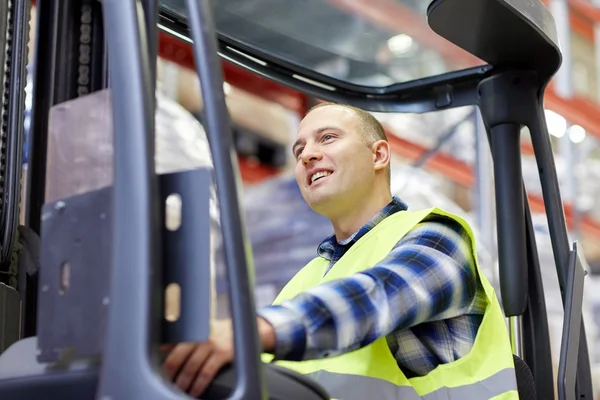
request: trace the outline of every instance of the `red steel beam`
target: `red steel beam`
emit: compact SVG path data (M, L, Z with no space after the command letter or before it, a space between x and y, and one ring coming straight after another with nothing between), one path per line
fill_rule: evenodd
M553 85L549 85L544 100L545 109L546 108L556 112L561 115L572 124L580 125L592 136L600 138L600 106L596 103L575 94L571 99L566 99L556 94L553 89Z
M299 92L270 80L259 76L238 66L226 61L222 61L223 72L225 81L238 88L258 95L265 99L279 104L302 115L308 110L308 101L306 95L299 96ZM159 43L158 50L159 56L170 61L174 62L183 67L195 70L195 63L192 45L165 33L159 33Z
M368 17L375 23L394 31L409 33L426 46L434 49L459 68L464 68L479 65L482 61L432 32L420 16L406 6L393 0L328 0L333 4L348 11ZM266 99L280 104L303 115L308 108L307 96L300 96L292 89L251 73L230 63L223 61L224 80L239 88L252 93L258 93ZM545 100L548 108L562 115L572 123L580 125L592 135L600 137L600 109L598 105L578 97L568 100L561 99L549 87ZM195 69L193 53L190 45L161 32L159 42L159 55L184 67ZM569 0L571 7L577 12L572 15L572 20L589 37L593 38L593 28L583 22L582 15L600 20L600 12L584 0ZM31 2L35 6L36 0Z
M571 11L584 18L590 22L592 26L594 23L600 23L600 10L588 1L584 0L568 0L569 5Z
M227 62L223 62L226 80L237 87L276 102L286 105L292 110L299 111L299 115L303 115L306 110L306 96L292 89L245 71L241 68ZM472 169L468 164L458 161L448 154L437 153L428 160L424 167L441 174L455 183L467 187L472 187L475 178ZM191 45L177 40L166 34L160 34L159 55L164 58L177 63L183 67L193 69L194 65ZM266 178L276 175L280 171L254 163L250 160L239 157L240 169L244 183L256 183ZM388 137L391 145L395 153L412 161L419 159L428 149L390 133ZM600 224L588 217L584 217L581 222L583 232L600 238ZM539 196L528 195L532 212L545 213L543 201ZM571 208L568 204L564 206L568 226L572 227L573 221ZM524 154L533 154L533 149L529 143L522 143L521 149Z
M594 34L594 29L593 27L586 18L578 13L571 12L569 16L570 23L572 31L576 33L588 41L593 43L595 41Z
M571 29L579 35L583 37L590 42L594 42L594 34L593 27L590 23L588 18L583 14L577 10L577 7L572 4L569 4L569 18ZM549 0L540 0L546 7L549 7Z
M238 163L241 177L244 184L252 184L257 183L265 179L276 176L280 173L280 170L273 168L247 157L238 156Z
M453 182L465 187L471 187L474 183L474 179L471 167L467 164L457 160L451 156L441 152L437 152L425 163L424 167L441 173ZM428 149L422 146L390 133L388 128L386 127L388 139L393 152L411 161L416 161L426 153Z
M470 187L474 184L475 178L471 167L467 164L457 160L449 155L441 153L437 153L424 165L429 169L440 173L453 182L466 187ZM398 154L412 161L419 159L428 149L419 145L390 134L388 136L392 149ZM580 222L580 227L583 233L598 238L600 237L600 223L589 216L583 215ZM539 195L528 194L528 199L532 212L539 213L545 213L545 208L543 200ZM568 204L564 204L564 208L567 225L570 229L574 227L573 207Z

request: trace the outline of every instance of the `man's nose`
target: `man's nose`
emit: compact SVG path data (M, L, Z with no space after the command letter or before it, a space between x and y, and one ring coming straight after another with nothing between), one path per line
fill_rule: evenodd
M306 165L312 161L317 161L321 159L322 158L322 154L316 146L306 146L303 150L301 156L302 162Z

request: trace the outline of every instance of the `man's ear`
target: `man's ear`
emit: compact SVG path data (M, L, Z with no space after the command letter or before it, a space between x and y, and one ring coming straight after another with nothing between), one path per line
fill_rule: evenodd
M373 143L372 147L374 167L376 171L387 169L388 165L390 164L391 154L391 146L386 140L380 140Z

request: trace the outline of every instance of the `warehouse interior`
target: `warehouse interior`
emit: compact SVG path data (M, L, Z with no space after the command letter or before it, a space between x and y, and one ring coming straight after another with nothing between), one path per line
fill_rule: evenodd
M332 231L329 221L311 210L302 198L293 174L294 160L291 150L299 123L308 110L322 101L252 73L224 59L222 65L225 81L223 88L232 123L241 180L240 195L254 259L257 306L270 304L281 289L316 253L317 245ZM321 2L317 12L297 1L293 5L272 1L251 2L247 7L242 1L228 1L229 12L235 8L237 16L294 37L320 49L306 67L327 75L366 85L383 85L411 80L479 64L479 60L431 32L420 16L426 11L426 1L357 0L349 1ZM545 99L546 119L555 157L570 238L582 243L591 270L585 281L584 315L596 394L600 395L600 226L600 5L592 0L544 0L558 23L564 60L561 69L548 88ZM481 116L475 107L462 107L433 113L372 113L384 126L394 153L392 160L392 191L412 208L440 207L465 216L475 229L480 263L492 285L498 286L495 210L492 161ZM185 151L190 160L210 157L202 122L203 103L191 44L161 32L159 39L157 86L157 138L158 148L157 168L168 169ZM554 367L558 368L563 317L563 309L554 264L540 183L532 145L525 127L521 142L522 167L535 229L547 303ZM214 244L218 248L216 259L216 311L219 316L229 316L228 289L219 244ZM227 13L224 6L221 29L248 34L248 29ZM284 52L292 59L301 57L256 31L253 40ZM36 10L33 6L30 41L31 61L35 42ZM315 20L315 28L301 37L306 19ZM375 74L367 65L374 60L386 66ZM48 171L47 193L52 192L52 178ZM31 105L30 95L27 99L26 117ZM49 153L69 150L49 148ZM363 41L345 39L360 36ZM28 168L25 150L24 171ZM343 48L341 55L332 50ZM30 73L28 90L33 83ZM299 44L294 51L304 51ZM352 63L349 59L368 61Z

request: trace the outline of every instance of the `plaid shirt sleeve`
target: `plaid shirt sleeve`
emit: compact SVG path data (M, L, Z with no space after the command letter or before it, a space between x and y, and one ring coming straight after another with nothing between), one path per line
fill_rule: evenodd
M468 312L474 301L479 284L469 238L465 230L454 220L436 218L422 222L400 240L387 257L374 267L348 277L328 282L312 288L277 306L270 306L260 310L258 314L274 326L276 338L275 359L297 361L335 356L361 348L390 333L430 321L451 318Z

